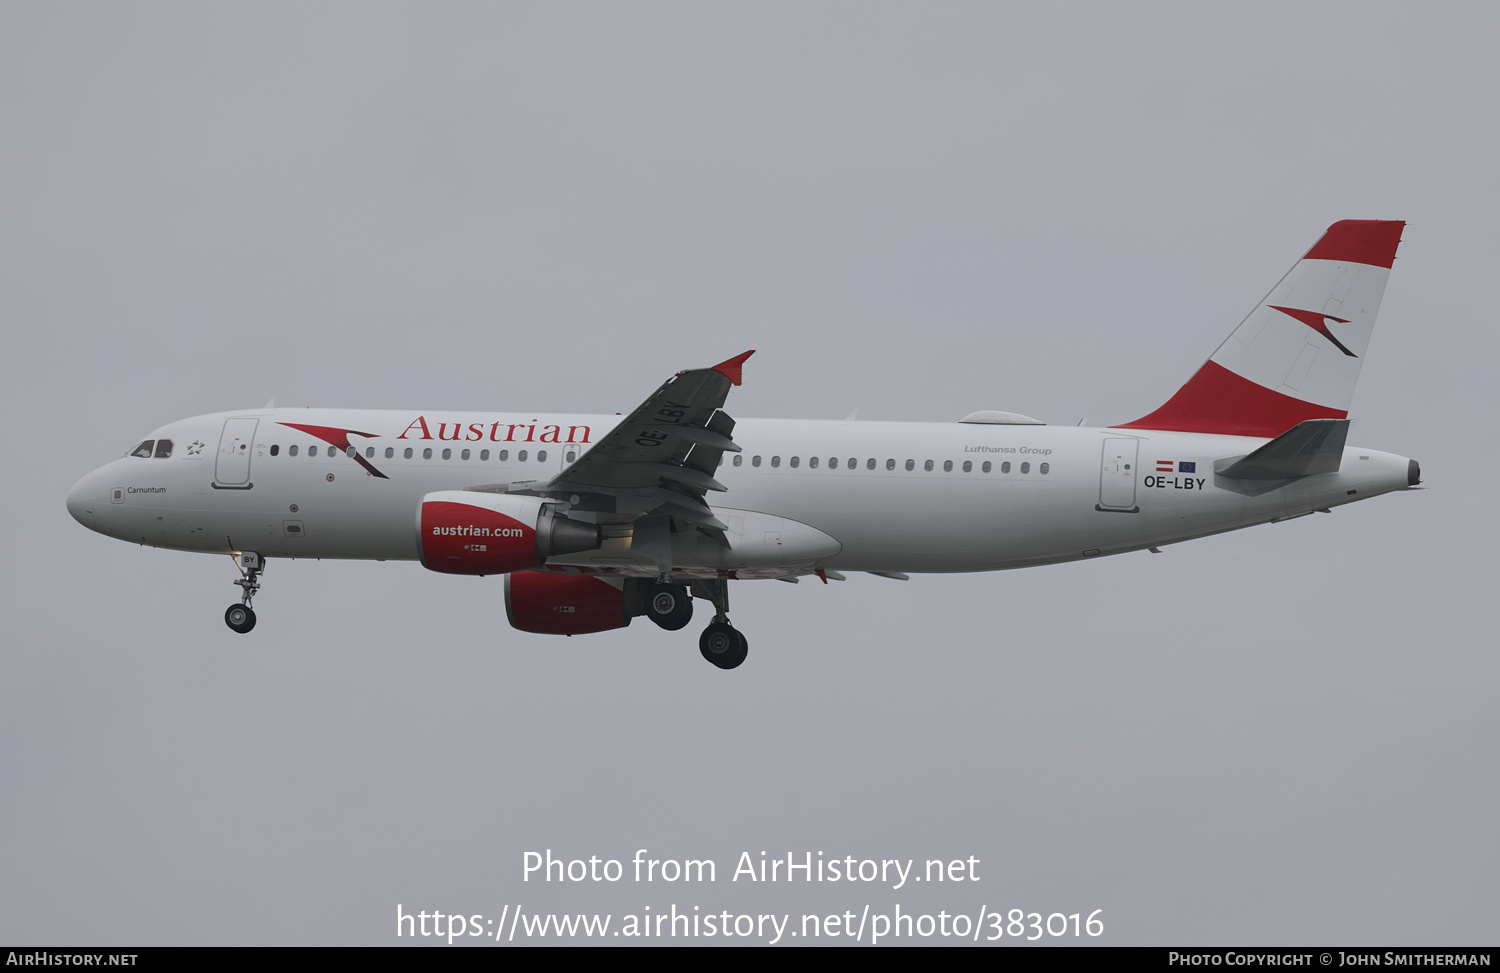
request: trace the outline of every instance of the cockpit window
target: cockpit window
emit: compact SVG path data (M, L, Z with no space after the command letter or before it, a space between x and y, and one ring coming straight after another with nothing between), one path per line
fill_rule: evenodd
M157 441L155 452L155 458L169 458L172 452L173 444L172 440L168 439L162 439Z
M151 458L155 441L153 440L145 440L130 453L131 457L146 458Z

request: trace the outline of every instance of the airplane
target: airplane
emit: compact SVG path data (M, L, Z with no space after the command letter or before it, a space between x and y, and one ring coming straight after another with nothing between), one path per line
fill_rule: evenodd
M268 561L277 557L415 560L436 573L503 576L507 618L520 631L570 636L619 629L641 615L668 631L689 625L697 600L712 604L713 618L698 640L702 656L721 669L734 669L747 658L748 640L728 621L730 580L844 580L853 571L905 581L912 574L1012 569L1133 552L1312 513L1421 484L1416 460L1347 444L1348 411L1405 222L1349 220L1333 224L1166 404L1140 419L1106 427L1055 426L1012 412L981 411L947 423L734 419L723 409L752 352L672 376L627 416L269 408L197 416L158 427L120 458L85 475L68 493L66 508L84 527L134 544L233 556L242 596L224 612L229 629L246 634L257 625L252 603Z

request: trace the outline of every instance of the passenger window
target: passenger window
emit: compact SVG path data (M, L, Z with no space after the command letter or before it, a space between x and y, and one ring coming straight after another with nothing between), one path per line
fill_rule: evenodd
M1023 462L1020 467L1020 472L1023 474L1028 474L1030 471L1030 466L1029 462Z
M1039 474L1045 475L1049 473L1050 469L1049 463L1044 462L1039 465Z
M1010 473L1011 469L1011 464L1008 460L1001 463L1001 472L1006 474Z
M500 450L497 454L497 461L507 461L509 456L508 450Z
M571 463L576 460L576 452L570 449L565 455L565 462Z
M480 450L479 459L482 461L488 461L490 454L488 449Z
M365 454L367 458L373 458L375 454L375 448L372 446L366 448L366 454Z
M451 459L452 455L452 450L448 448L444 448L441 455L443 460L447 460Z
M270 448L270 455L274 457L279 454L279 444L273 444Z
M751 466L758 468L761 464L761 455L756 455L752 457Z
M772 468L777 468L780 464L780 459L779 454L771 458L770 464Z
M736 468L743 464L743 456L740 454L736 454L733 459L733 464Z
M873 457L867 460L866 468L872 471L876 469L876 461Z
M543 450L539 450L537 454L537 462L545 462L547 458L547 451Z
M155 458L169 458L172 452L173 444L172 440L168 439L157 440L155 451Z
M950 460L944 461L943 468L944 472L951 472L953 468L953 462Z
M809 467L815 469L819 466L819 458L815 456L809 458ZM794 457L793 463L794 467L796 464L796 460Z
M460 459L466 461L470 459L471 453L469 449L464 449L460 455Z
M299 448L296 444L289 446L288 453L290 457L296 457L298 454Z
M837 469L839 466L839 460L835 457L830 457L828 464L830 469Z
M924 470L931 472L934 468L934 461L929 459L924 464Z
M913 459L908 459L905 463L905 471L913 471L915 468L915 463Z
M799 466L800 459L797 455L790 458L789 463L790 467L795 468Z
M308 456L313 457L318 456L318 447L315 445L309 447L308 452Z
M151 458L155 442L154 440L146 440L136 447L130 454L132 457L141 458Z
M963 472L967 473L972 472L972 461L965 461L962 468Z
M523 462L527 459L528 451L526 450L519 450L517 454L517 460Z
M414 454L414 450L410 447L406 447L404 451L404 459L412 459Z
M423 460L429 460L432 458L433 452L431 448L424 448L422 455Z
M351 459L354 459L358 454L357 448L350 446L345 452L346 456Z
M890 471L894 470L896 463L894 459L888 458L886 462L886 469Z
M392 459L394 456L394 447L387 447L385 450L384 455L386 459Z
M992 465L990 461L984 461L981 468L983 473L990 473L992 470Z

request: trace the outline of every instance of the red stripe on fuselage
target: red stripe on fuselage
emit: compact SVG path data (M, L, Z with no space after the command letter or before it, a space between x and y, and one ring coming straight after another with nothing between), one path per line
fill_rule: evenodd
M1345 419L1349 413L1295 398L1254 383L1210 360L1165 404L1147 416L1112 428L1143 429L1274 438L1302 421L1321 418Z

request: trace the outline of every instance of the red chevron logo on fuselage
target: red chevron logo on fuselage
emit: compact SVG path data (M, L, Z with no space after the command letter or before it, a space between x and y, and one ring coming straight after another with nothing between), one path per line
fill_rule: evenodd
M367 438L378 438L378 434L373 434L339 428L305 424L281 422L280 424L306 433L320 439L348 455L375 477L389 478L376 468L350 444L348 437L352 434Z
M1347 319L1342 319L1318 312L1268 305L1272 309L1282 312L1305 324L1325 337L1348 357L1358 357L1337 339L1329 330L1326 322L1348 323Z

